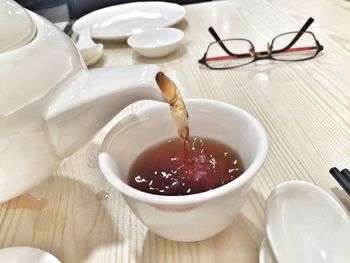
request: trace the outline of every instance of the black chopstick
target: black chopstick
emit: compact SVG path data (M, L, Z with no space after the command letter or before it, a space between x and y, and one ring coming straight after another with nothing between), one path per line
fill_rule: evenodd
M350 171L347 169L343 169L341 172L348 181L350 182Z
M350 197L350 171L346 169L343 169L341 173L336 167L334 167L329 170L330 173L336 180L347 193Z

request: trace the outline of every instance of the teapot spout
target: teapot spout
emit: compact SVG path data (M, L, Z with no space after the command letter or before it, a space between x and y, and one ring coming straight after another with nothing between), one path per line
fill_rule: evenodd
M51 141L56 151L57 155L63 158L69 155L78 149L88 141L106 124L118 113L124 108L130 104L139 100L154 100L162 102L166 101L156 81L156 76L160 71L158 66L154 65L137 65L139 66L116 67L95 69L91 70L83 70L74 77L50 99L44 112L44 118Z

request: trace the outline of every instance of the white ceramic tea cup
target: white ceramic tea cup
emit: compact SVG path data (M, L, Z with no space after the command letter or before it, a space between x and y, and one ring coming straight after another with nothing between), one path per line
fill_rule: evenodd
M177 241L197 241L206 239L218 233L230 225L234 218L238 214L246 199L255 175L262 165L266 157L268 146L266 134L260 123L253 117L243 110L232 105L212 100L193 99L185 101L189 116L191 136L210 138L224 143L234 149L241 157L245 167L245 171L241 176L225 185L215 189L197 194L182 196L163 196L146 193L133 188L126 183L129 169L137 156L149 147L167 139L177 136L168 105L164 103L157 103L137 113L130 115L117 124L104 139L99 157L100 167L105 177L121 194L138 219L152 231L165 238Z

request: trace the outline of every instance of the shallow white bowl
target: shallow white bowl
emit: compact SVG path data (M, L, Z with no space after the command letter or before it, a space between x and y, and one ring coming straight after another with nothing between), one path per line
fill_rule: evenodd
M184 34L181 30L173 28L157 28L157 29L146 31L139 34L134 35L128 38L127 42L130 47L136 52L144 56L153 58L165 56L173 52L178 46L180 42L183 38Z

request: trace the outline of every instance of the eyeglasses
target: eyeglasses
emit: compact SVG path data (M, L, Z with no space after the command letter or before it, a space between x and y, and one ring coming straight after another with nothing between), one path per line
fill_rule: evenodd
M301 61L314 58L317 54L323 50L323 47L315 37L313 33L307 30L314 20L313 18L309 18L302 28L299 31L284 33L277 36L272 40L271 45L267 43L267 51L256 52L254 46L251 41L242 38L238 38L222 40L211 26L208 30L216 41L209 44L207 50L202 58L198 60L199 63L206 66L211 69L229 69L244 66L259 60L268 59L279 61Z

